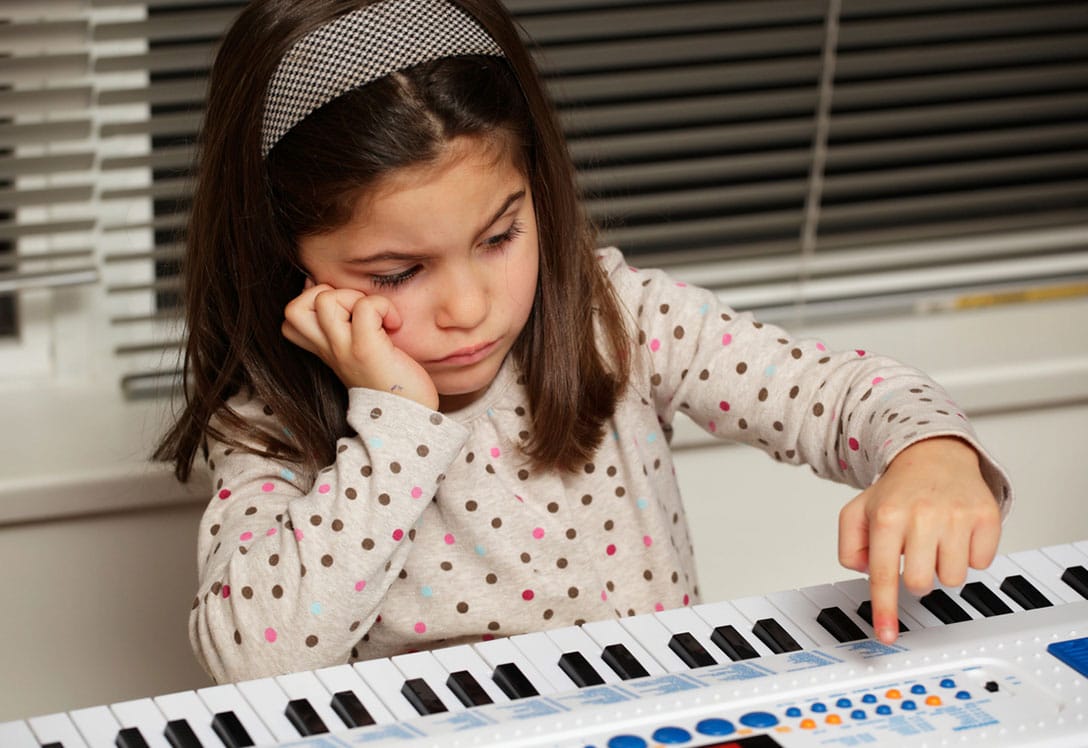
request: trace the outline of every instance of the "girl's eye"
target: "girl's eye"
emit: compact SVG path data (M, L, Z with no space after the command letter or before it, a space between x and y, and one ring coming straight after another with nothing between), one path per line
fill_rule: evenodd
M524 225L519 221L515 220L507 231L483 241L486 249L499 249L504 247L519 236L524 233Z
M413 277L420 271L421 267L417 265L402 272L389 275L374 275L370 278L376 287L383 288L396 288L409 280Z

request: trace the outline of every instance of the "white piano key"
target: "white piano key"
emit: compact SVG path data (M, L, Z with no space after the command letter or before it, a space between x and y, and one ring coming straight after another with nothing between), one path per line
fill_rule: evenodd
M313 672L331 694L347 691L353 692L377 724L388 724L396 722L396 718L351 665L344 664L320 669Z
M842 581L832 585L840 590L848 597L854 601L853 613L857 611L857 606L863 602L870 600L870 587L868 579L861 578ZM898 619L909 631L917 631L928 627L914 617L902 604L902 595L900 595L900 603L898 607ZM927 620L934 621L930 625L942 625L928 611L924 611L927 615ZM917 600L910 594L911 599Z
M422 678L450 712L462 711L466 708L446 684L449 673L430 651L422 651L392 657L392 662L403 675L405 680L418 678Z
M1083 541L1076 541L1072 543L1073 547L1082 553L1088 556L1088 539Z
M97 706L73 710L70 715L87 745L91 748L115 748L115 741L121 726L109 708L105 706Z
M1054 605L1061 605L1064 601L1044 583L1033 574L1014 562L1006 555L997 555L986 570L998 581L999 585L1010 576L1019 575L1032 585Z
M1028 550L1009 554L1009 560L1028 572L1046 586L1055 596L1047 595L1045 591L1041 590L1054 604L1078 602L1084 599L1060 580L1061 575L1064 570L1059 568L1052 560L1037 550Z
M217 714L225 712L232 712L242 724L246 731L257 746L272 744L278 741L273 735L241 692L232 683L198 689L197 694L214 718Z
M308 701L330 732L342 731L348 727L333 710L331 706L332 695L311 670L276 676L275 679L287 696L289 701L302 698Z
M690 669L668 646L672 633L665 624L651 614L644 614L619 619L619 623L625 629L664 667L667 672L685 672Z
M1000 590L1000 581L986 570L969 568L967 572L967 577L965 583L980 582L995 594L995 596L1007 605L1014 613L1022 611L1022 607ZM974 607L959 595L957 595L958 600L963 600L963 604L967 607ZM962 586L960 590L962 593Z
M461 671L469 672L494 703L507 703L511 700L494 682L491 677L493 670L470 645L463 644L432 651L434 656L449 674Z
M1054 562L1063 570L1073 566L1084 566L1088 569L1088 552L1083 552L1077 548L1072 544L1063 544L1061 545L1054 545L1041 548L1040 551Z
M578 685L559 667L559 660L562 654L555 642L542 632L517 635L510 638L515 646L536 668L542 675L550 681L555 691L568 691L577 689Z
M223 748L223 744L215 733L212 727L212 714L194 691L185 691L154 697L154 700L167 722L183 719L187 722L204 748Z
M784 590L767 595L767 600L782 613L773 616L794 638L805 649L811 648L798 638L797 632L808 637L814 646L834 646L840 642L816 621L821 611L798 590Z
M665 669L637 639L615 619L602 620L604 621L588 622L580 627L599 646L602 651L607 647L614 644L622 644L643 667L651 677L667 673Z
M666 647L671 636L680 633L690 633L714 660L720 664L729 661L728 657L711 641L712 627L690 607L683 607L656 612L654 616L669 630L670 636L665 640Z
M39 743L29 725L23 721L12 721L0 723L0 746L7 748L39 748Z
M285 714L288 697L273 677L237 682L236 686L268 729L278 741L298 740L301 736L298 730L290 723Z
M870 638L875 638L875 633L872 627L857 614L858 603L852 600L833 584L824 584L803 588L799 591L814 603L816 608L820 610L832 607L838 608Z
M419 714L411 704L401 693L401 689L406 681L403 675L388 658L356 662L353 666L357 672L387 708L399 720L404 720L418 718Z
M606 683L621 683L622 679L602 660L602 649L580 626L568 626L545 631L546 636L553 641L562 653L578 651Z
M88 748L80 734L77 727L66 713L57 713L30 718L28 721L40 744L60 743L66 748Z
M925 607L921 603L919 597L913 594L906 586L900 576L898 595L898 605L900 609L909 613L914 619L927 628L942 626L946 625Z
M712 635L713 630L719 626L727 625L732 626L755 651L761 656L770 656L774 654L752 631L752 622L729 601L718 601L720 602L699 604L692 607L693 611L702 619L706 621ZM724 662L731 660L716 644L711 643L712 649L708 650L718 659Z
M499 638L488 641L479 642L472 645L477 652L492 670L504 663L513 662L541 695L555 693L557 689L551 683L521 652L508 638Z
M138 728L150 748L171 748L164 734L166 720L158 708L150 698L134 700L116 703L110 707L122 728Z
M767 596L748 596L731 601L733 605L750 623L745 638L759 638L754 632L753 628L757 621L769 618L776 620L804 650L815 648L815 642L790 620L788 616L784 616L782 611L775 607Z

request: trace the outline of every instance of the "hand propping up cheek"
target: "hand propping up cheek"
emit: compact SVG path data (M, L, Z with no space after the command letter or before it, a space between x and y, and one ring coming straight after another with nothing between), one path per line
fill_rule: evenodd
M964 582L968 567L983 569L990 564L997 550L1001 526L999 506L980 472L977 452L965 442L955 437L936 437L913 444L898 454L881 477L873 485L846 504L839 516L839 560L845 567L869 574L873 623L878 639L891 644L898 634L897 607L901 555L903 582L911 593L921 596L932 589L934 574L945 586L958 586Z
M352 289L336 289L326 284L314 284L308 279L302 293L286 306L282 334L293 343L317 356L332 369L346 387L363 387L397 394L436 410L439 403L438 394L430 376L420 364L394 345L388 334L401 328L402 320L393 303L383 296L366 294Z

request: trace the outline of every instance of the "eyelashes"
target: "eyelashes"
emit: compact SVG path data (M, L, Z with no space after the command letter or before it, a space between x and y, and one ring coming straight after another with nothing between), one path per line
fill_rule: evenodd
M525 230L524 225L520 220L515 220L505 232L489 238L482 243L483 248L490 252L498 252L506 249L509 244L524 234ZM371 275L371 281L377 288L386 289L395 289L413 278L423 269L421 265L415 265L399 273L387 275Z

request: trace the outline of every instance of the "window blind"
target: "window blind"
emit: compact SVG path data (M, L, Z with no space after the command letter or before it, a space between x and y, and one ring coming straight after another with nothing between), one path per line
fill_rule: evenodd
M561 114L589 212L602 229L602 242L619 246L638 264L666 266L684 278L717 289L728 302L772 317L790 314L898 312L947 295L1025 286L1070 287L1088 277L1088 6L1079 1L917 0L507 0L525 30ZM205 78L220 34L243 3L175 0L57 0L46 4L15 0L0 9L0 54L4 54L0 96L0 147L15 154L0 159L15 185L0 192L0 239L14 243L15 272L0 270L0 277L28 284L41 261L47 271L74 268L102 281L112 336L107 354L116 357L124 390L135 396L170 387L181 333L176 326L177 276Z

